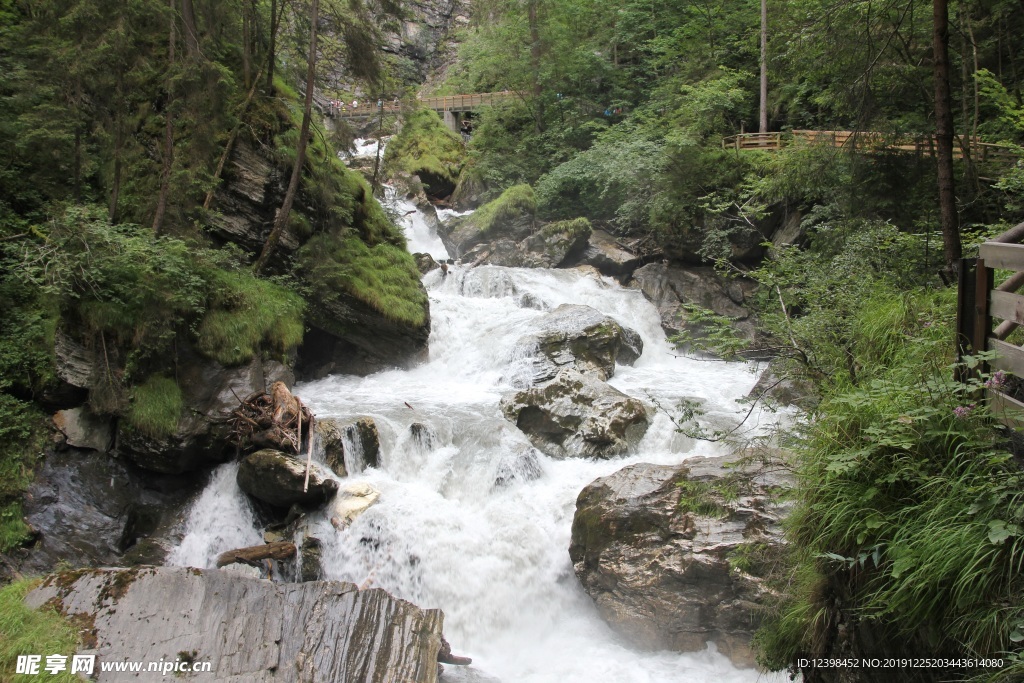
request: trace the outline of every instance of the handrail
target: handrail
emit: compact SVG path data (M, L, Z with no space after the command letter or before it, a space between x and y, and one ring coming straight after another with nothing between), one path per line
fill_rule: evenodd
M795 140L805 144L828 144L837 148L848 148L864 151L882 152L901 151L934 156L937 148L935 135L888 134L873 131L815 130L792 130L790 134L776 133L742 133L725 137L722 141L722 149L777 151ZM982 142L978 137L957 136L953 154L954 158L963 158L973 150L978 150L977 161L1015 161L1017 156L1012 149L1005 145Z
M1024 378L1024 348L1005 341L1013 330L1024 324L1024 297L1016 293L1024 284L1024 222L981 244L978 259L960 259L958 287L957 322L957 345L958 359L989 350L995 354L988 364L994 369ZM1000 391L997 385L985 389L993 410L1008 427L1024 428L1024 403ZM997 269L1013 271L1011 275L998 285L994 284ZM993 329L993 318L1003 321ZM961 371L959 379L966 380L967 376Z

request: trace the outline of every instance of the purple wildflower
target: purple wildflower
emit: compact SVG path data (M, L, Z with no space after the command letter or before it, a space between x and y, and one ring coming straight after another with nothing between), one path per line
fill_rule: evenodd
M965 406L958 406L953 409L954 416L958 419L965 419L973 410L976 404L972 404Z
M1007 378L1006 374L1002 370L997 370L985 383L985 387L993 389L1001 389L1005 386Z

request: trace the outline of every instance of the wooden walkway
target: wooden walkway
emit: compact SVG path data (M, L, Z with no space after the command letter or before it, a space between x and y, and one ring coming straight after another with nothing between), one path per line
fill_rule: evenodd
M417 98L417 104L421 107L431 109L440 113L448 112L461 113L475 110L517 97L517 93L510 91ZM350 103L341 103L340 107L327 100L318 103L324 116L346 118L362 118L375 116L381 113L396 113L402 111L402 102L391 99L382 101L379 107L377 101L360 102L353 108Z
M905 152L926 156L935 156L936 140L934 135L912 135L897 136L874 132L794 130L792 132L746 133L725 137L722 142L723 149L777 151L786 146L796 143L814 145L825 145L871 153ZM977 138L958 137L953 152L954 158L963 158L965 146L970 150L976 161L1000 161L1015 162L1017 158L1013 151L1002 145L982 142Z

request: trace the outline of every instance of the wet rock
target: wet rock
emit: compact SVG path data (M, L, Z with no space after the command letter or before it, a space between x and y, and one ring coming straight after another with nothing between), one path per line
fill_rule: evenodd
M501 408L505 417L517 425L537 448L552 457L609 457L623 454L644 435L649 424L646 408L643 403L620 392L593 375L584 375L572 369L564 369L549 383L519 392L514 397L502 399Z
M346 419L328 418L317 420L314 428L319 439L323 460L337 476L342 477L360 472L369 467L378 467L380 448L379 433L375 422L369 417L359 417ZM349 454L349 463L353 465L354 472L347 472L346 457L347 450L353 451Z
M533 481L541 477L542 471L536 449L524 445L512 451L504 454L499 462L495 477L494 486L499 488L509 486L517 482Z
M413 442L421 451L426 452L432 451L437 445L437 436L433 429L428 425L416 422L410 425L410 432Z
M440 267L440 266L430 254L417 252L417 253L412 254L420 273L424 275Z
M719 315L735 319L737 328L750 338L754 337L754 322L747 304L757 286L754 282L742 278L728 279L720 275L711 267L674 266L663 263L647 264L636 270L629 286L640 290L648 300L656 306L662 319L662 326L667 336L677 335L686 328L696 333L700 330L688 325L683 304L694 304L710 310Z
M616 362L630 365L637 360L642 352L642 341L638 333L620 325L611 318L588 306L565 304L533 321L532 325L537 331L519 340L517 345L522 348L535 348L541 353L534 365L534 383L539 383L552 379L561 368L571 367L585 374L592 373L603 381L614 376Z
M634 464L588 485L578 497L569 552L577 576L605 620L621 635L640 648L699 651L711 640L740 667L754 665L749 642L760 621L761 609L770 593L762 578L758 558L770 557L782 542L780 521L787 510L770 499L769 490L787 483L779 477L756 476L751 471L738 478L734 467L740 456L690 459L681 466Z
M448 252L458 254L463 261L479 265L484 264L509 267L554 268L572 262L585 247L591 230L589 222L583 219L544 224L536 224L529 216L518 218L499 228L493 228L487 233L482 233L467 221L456 227L448 238L452 244Z
M596 268L604 275L616 278L623 282L627 280L641 263L641 259L635 254L621 247L613 236L603 230L595 229L589 237L588 242L578 256L567 261L565 266L589 265Z
M334 495L338 488L337 482L329 478L314 462L311 468L308 491L303 492L306 470L306 463L280 451L265 449L248 455L240 463L237 478L239 487L246 493L256 499L278 508L287 508L295 504L308 507L319 505Z
M519 244L519 251L524 258L519 265L524 267L547 268L557 267L573 259L584 250L591 235L591 224L584 218L562 221L546 224Z
M380 492L368 484L360 482L345 485L340 489L331 509L331 524L338 529L346 528L359 516L376 503L380 498Z
M93 450L69 449L63 452L46 454L25 497L23 511L27 522L40 533L39 539L31 548L11 553L12 562L20 572L37 575L49 571L61 561L75 566L120 565L134 563L162 564L171 544L168 537L192 497L204 483L201 478L161 475L142 471L134 466Z
M202 674L203 679L215 683L297 683L301 681L358 681L368 683L389 683L395 681L436 682L437 653L441 644L443 614L438 610L424 610L379 589L359 590L354 584L329 581L278 583L234 576L222 570L159 567L130 570L95 570L52 576L25 599L32 608L48 604L86 628L92 647L80 652L98 655L99 663L138 659L176 661L189 652L196 662L211 662L211 673ZM99 682L123 680L124 674L99 674Z
M322 578L322 541L318 538L311 536L306 536L301 544L299 571L301 581L315 581Z
M58 411L53 417L53 422L57 429L63 434L65 442L68 446L105 452L109 451L113 441L113 426L110 418L94 415L86 406L72 409Z

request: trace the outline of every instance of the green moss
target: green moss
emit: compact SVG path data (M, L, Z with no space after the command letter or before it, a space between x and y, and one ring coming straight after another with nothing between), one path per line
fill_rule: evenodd
M216 269L209 275L210 289L209 309L198 327L198 347L201 352L225 365L236 365L248 362L263 348L282 356L301 342L304 330L303 317L304 302L297 294L282 286L256 277L245 271L231 271Z
M564 233L568 239L572 240L578 236L584 234L589 235L592 231L592 227L590 222L585 216L573 219L553 222L545 225L541 232L541 236L547 238Z
M412 256L405 250L387 243L370 246L353 235L342 238L331 235L319 235L308 242L299 252L298 258L303 275L321 304L329 305L336 292L343 291L369 306L391 320L418 327L425 323L427 314L427 299L420 283L420 276Z
M537 202L534 190L528 185L517 185L507 189L496 199L484 205L468 217L468 221L482 232L486 233L502 222L506 222L527 214L532 215L536 212Z
M74 628L60 615L48 609L32 610L24 604L24 597L38 584L38 580L19 580L0 590L0 673L0 680L13 683L39 680L40 675L18 675L11 673L16 670L17 656L29 654L61 654L69 657L77 651L78 639ZM42 673L45 680L63 683L74 683L79 679L66 671L56 675Z
M132 394L131 403L126 416L131 425L145 435L154 438L160 438L172 435L176 430L184 404L181 390L173 379L158 375L149 378L141 385L135 388Z
M454 183L458 179L465 152L461 138L447 128L436 112L426 109L421 109L413 112L407 116L400 131L387 146L385 153L385 163L390 172L400 171L412 175L417 174L421 176L428 174Z

